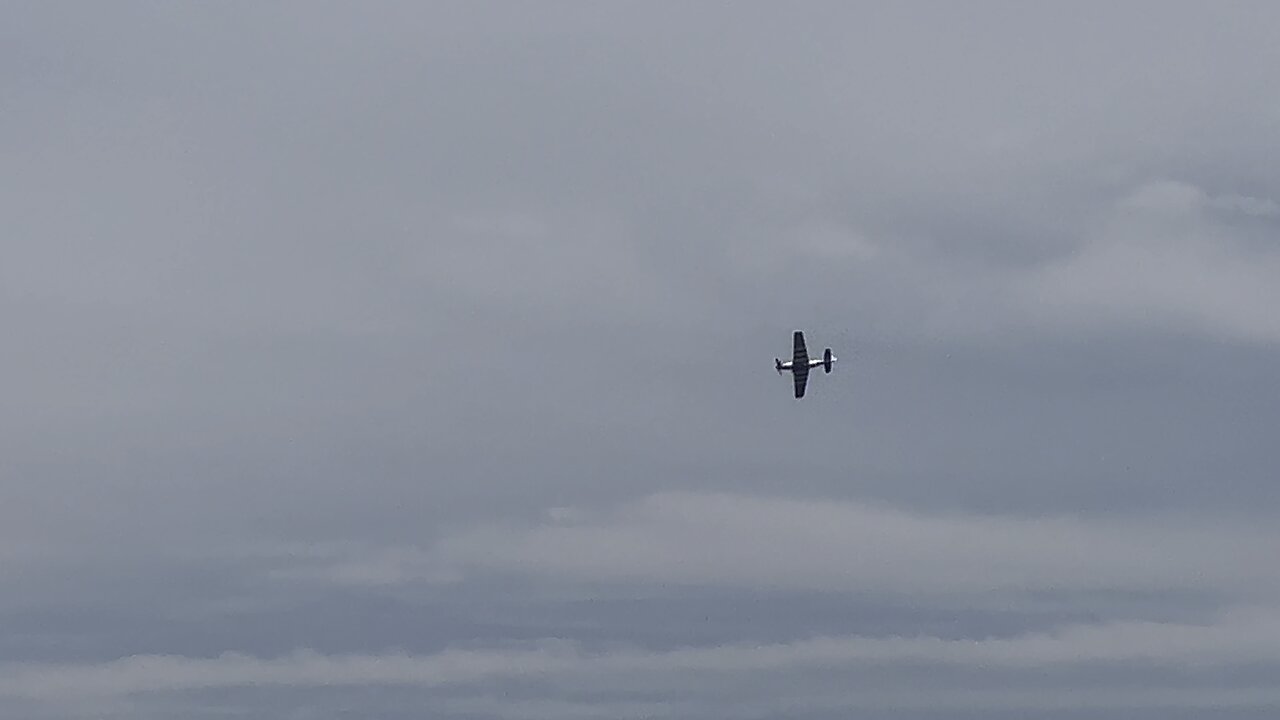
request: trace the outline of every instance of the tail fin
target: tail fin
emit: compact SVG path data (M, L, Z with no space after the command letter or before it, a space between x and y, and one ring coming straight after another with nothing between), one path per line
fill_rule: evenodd
M824 351L823 360L823 365L825 373L830 373L832 370L832 364L835 359L830 348L826 348Z

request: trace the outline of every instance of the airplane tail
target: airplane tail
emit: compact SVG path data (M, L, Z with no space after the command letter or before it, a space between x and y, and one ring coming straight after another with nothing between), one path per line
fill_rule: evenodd
M775 357L775 368L778 373L781 373L783 369L782 366L781 360Z
M825 373L830 373L832 370L832 365L836 358L834 357L830 348L826 348L824 351L823 360L823 365Z

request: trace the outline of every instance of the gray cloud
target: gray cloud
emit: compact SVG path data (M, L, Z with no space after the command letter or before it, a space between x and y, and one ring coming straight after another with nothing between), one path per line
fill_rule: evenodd
M1276 277L1280 277L1280 254L1272 247L1251 248L1247 241L1259 228L1240 227L1241 221L1266 215L1274 200L1229 196L1209 197L1200 189L1180 182L1158 182L1141 187L1121 203L1116 218L1109 223L1096 242L1083 248L1076 256L1047 268L1034 291L1046 305L1059 307L1076 317L1102 316L1135 325L1164 326L1253 341L1274 342L1278 335L1272 316L1267 312Z
M1274 574L1258 572L1280 548L1280 538L1268 523L1246 519L1161 515L1109 519L1065 516L1036 518L912 512L876 505L721 494L665 493L604 511L553 508L542 523L526 527L487 526L444 538L430 548L335 549L332 558L321 557L284 575L349 584L383 585L417 581L457 582L477 571L497 571L591 582L787 588L800 590L898 594L911 597L992 595L995 602L1008 603L1007 593L1123 591L1193 592L1213 595L1228 603L1275 596L1280 587Z
M474 684L498 678L519 679L528 682L625 689L640 677L653 676L646 689L676 699L700 682L742 674L793 672L807 669L920 664L981 668L987 674L1049 666L1125 663L1203 669L1221 665L1280 662L1275 649L1280 624L1274 611L1231 613L1211 624L1191 626L1168 623L1124 623L1066 627L1053 632L1002 638L951 640L925 637L907 638L821 637L777 645L741 645L654 652L614 649L592 652L570 643L544 642L540 648L492 650L448 650L425 658L401 654L332 657L304 651L272 660L230 654L208 659L161 656L136 656L98 665L11 667L0 694L31 699L121 695L244 686L410 685L424 687Z
M1207 707L1249 718L1275 714L1274 658L1250 649L1244 635L1268 638L1275 599L1275 388L1276 184L1273 163L1277 9L1271 4L1126 3L1096 14L1073 6L812 3L800 9L758 3L448 4L126 4L9 7L0 26L0 317L7 331L0 385L0 661L24 680L7 686L0 714L30 717L526 716L845 717L853 707L879 717L1154 717ZM454 685L422 685L459 647L501 663L550 638L568 667L540 686L512 673ZM797 326L843 359L797 404L769 367ZM699 672L816 652L813 637L843 657L826 666L779 660L692 689L667 668L697 656ZM906 653L901 637L969 659L840 663L863 648ZM1116 650L1115 640L1162 657L1181 642L1223 666L1161 665ZM990 659L1006 649L1018 658L1081 655L1084 665L1041 675ZM607 693L570 680L599 659L612 668ZM68 705L55 700L79 679L109 697ZM388 664L409 683L380 685Z

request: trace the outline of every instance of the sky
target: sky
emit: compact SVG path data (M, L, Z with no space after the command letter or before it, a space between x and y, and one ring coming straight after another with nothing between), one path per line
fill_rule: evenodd
M1280 175L1280 6L1263 2L982 3L296 2L10 3L0 11L0 319L0 716L34 718L554 719L577 718L997 720L1272 719L1280 709L1280 376ZM840 358L833 374L814 373L802 402L773 370L796 328Z

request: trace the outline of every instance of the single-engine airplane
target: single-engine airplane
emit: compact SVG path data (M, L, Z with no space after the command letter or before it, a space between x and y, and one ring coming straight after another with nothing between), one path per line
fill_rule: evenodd
M789 371L793 374L795 399L804 397L808 377L810 369L821 365L826 373L831 373L833 364L837 361L830 348L826 348L821 359L810 359L807 351L803 332L796 330L793 335L793 351L792 360L785 362L775 357L775 368L780 375L784 371Z

